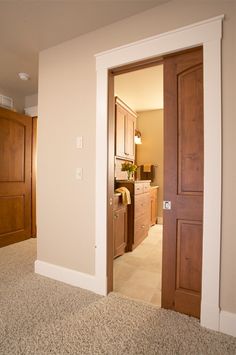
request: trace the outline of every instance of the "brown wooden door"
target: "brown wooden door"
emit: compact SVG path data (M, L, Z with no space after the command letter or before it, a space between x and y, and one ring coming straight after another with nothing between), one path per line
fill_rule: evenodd
M174 310L197 317L200 317L201 287L202 248L203 187L203 57L202 48L192 51L164 58L164 154L165 158L164 169L164 200L171 201L171 210L164 210L163 253L162 298L162 307Z
M31 237L31 150L32 128L32 118L1 108L0 109L0 247L27 239Z

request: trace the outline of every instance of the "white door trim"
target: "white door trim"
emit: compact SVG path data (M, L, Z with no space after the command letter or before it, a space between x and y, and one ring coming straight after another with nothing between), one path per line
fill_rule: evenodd
M95 276L97 288L103 295L107 293L107 200L107 126L108 116L107 112L108 102L108 70L115 67L153 57L202 45L204 60L204 195L203 238L202 285L201 319L201 325L219 331L219 322L220 258L221 223L221 44L223 15L193 24L176 30L152 37L98 54L96 56L97 80L96 121L96 219L95 223L96 245Z
M38 106L34 106L30 107L24 109L26 115L33 117L39 116L38 115Z

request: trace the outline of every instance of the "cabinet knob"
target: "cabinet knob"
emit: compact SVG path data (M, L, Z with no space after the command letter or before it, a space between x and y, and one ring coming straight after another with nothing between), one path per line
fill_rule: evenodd
M116 219L118 218L118 214L115 213L114 216L115 220Z
M145 227L145 225L142 225L142 229L146 228Z

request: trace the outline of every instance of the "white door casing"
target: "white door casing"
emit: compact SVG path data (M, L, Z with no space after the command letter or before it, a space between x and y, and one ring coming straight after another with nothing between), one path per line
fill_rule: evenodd
M203 49L204 83L204 204L203 227L203 246L202 279L201 325L214 330L219 330L219 318L220 312L219 301L220 279L220 252L221 230L221 51L222 23L224 16L222 15L175 30L107 51L96 55L97 83L96 118L96 198L95 207L96 211L95 232L96 241L94 290L102 294L107 294L107 185L107 168L107 154L108 88L108 70L122 65L147 59L202 45Z

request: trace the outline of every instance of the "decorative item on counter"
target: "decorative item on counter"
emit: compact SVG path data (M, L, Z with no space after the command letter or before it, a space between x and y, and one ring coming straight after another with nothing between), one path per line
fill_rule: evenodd
M126 162L122 163L122 166L121 171L127 171L127 177L129 181L133 176L133 174L137 169L137 165L136 165L131 162Z

